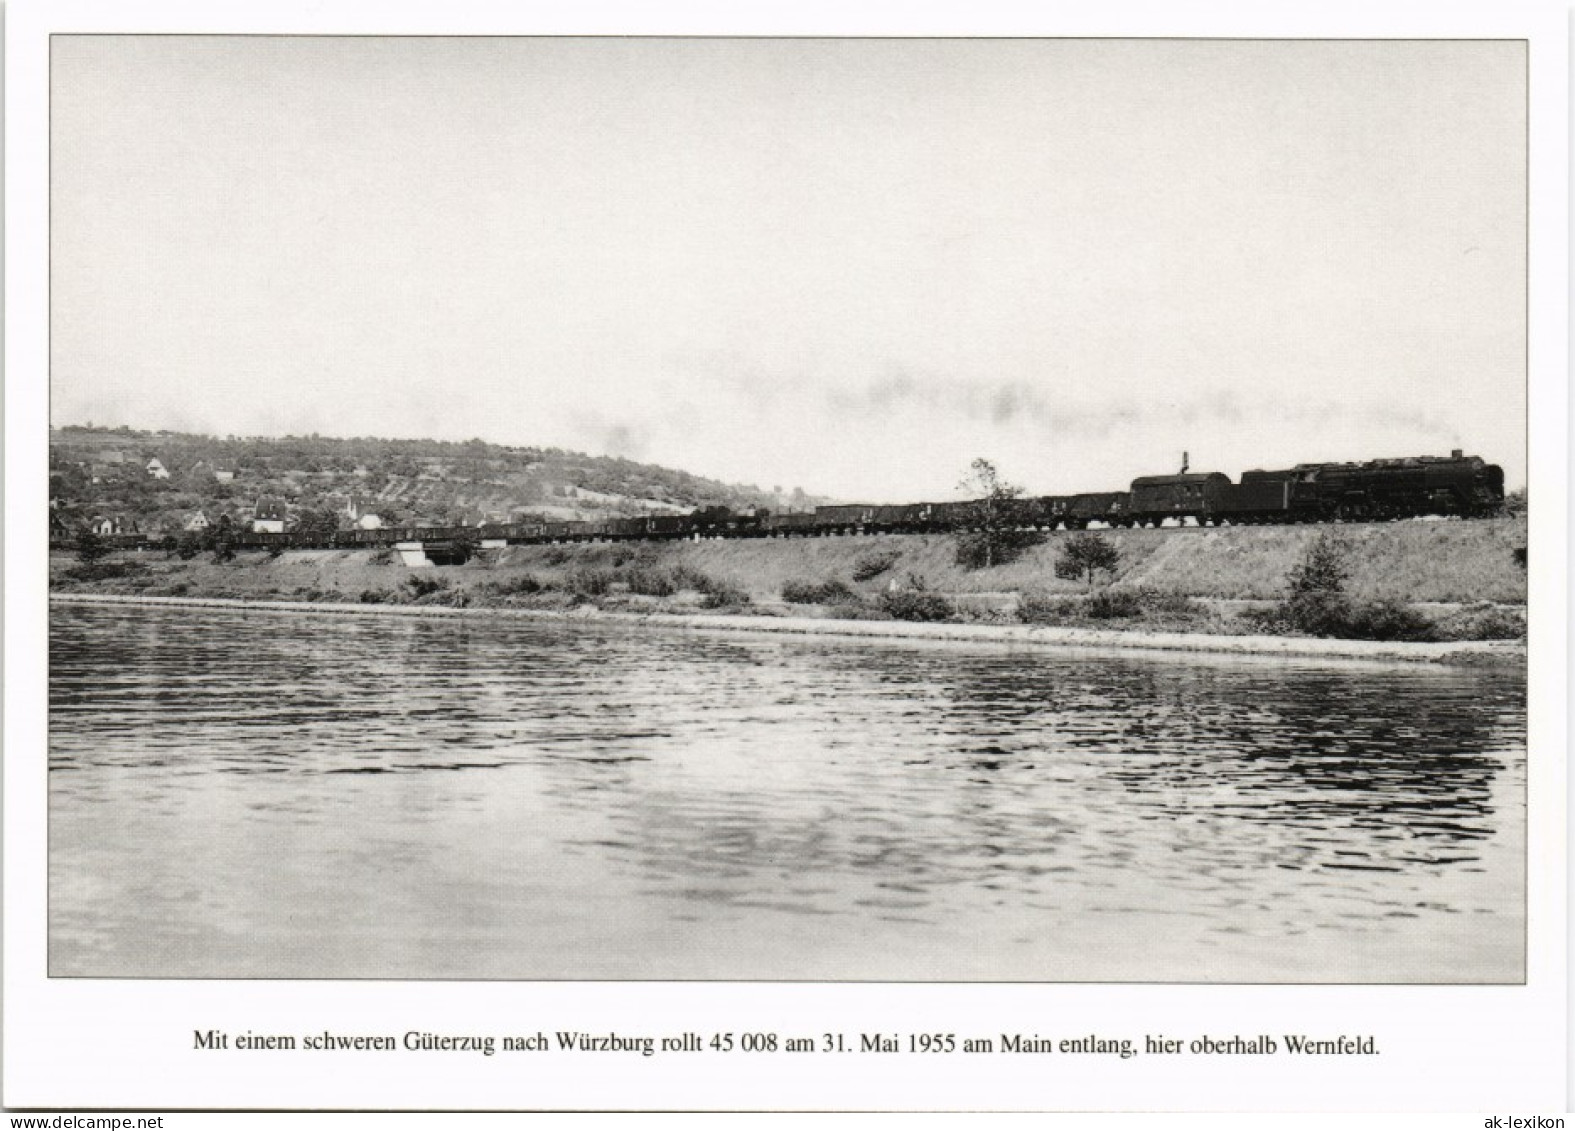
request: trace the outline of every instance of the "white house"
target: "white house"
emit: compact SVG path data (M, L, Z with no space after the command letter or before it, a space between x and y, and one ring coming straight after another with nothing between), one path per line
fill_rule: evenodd
M149 460L146 466L146 471L149 476L155 479L162 480L168 480L171 474L158 458L154 457Z
M284 533L287 515L287 507L283 501L274 497L263 496L259 498L254 509L252 528L253 533Z
M199 510L186 521L183 528L185 531L194 532L204 530L211 525L204 512Z

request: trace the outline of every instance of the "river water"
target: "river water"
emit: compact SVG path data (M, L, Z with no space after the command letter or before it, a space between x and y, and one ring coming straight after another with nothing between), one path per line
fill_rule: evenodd
M56 976L1247 982L1520 982L1524 977L1525 683L1519 674L1233 658L1206 659L708 633L590 624L59 605L50 610L50 972Z

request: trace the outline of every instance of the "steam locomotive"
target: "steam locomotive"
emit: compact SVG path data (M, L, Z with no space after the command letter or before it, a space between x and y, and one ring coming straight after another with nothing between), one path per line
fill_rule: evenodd
M1503 512L1503 469L1457 450L1447 457L1422 456L1349 463L1304 463L1285 470L1247 470L1236 483L1220 472L1144 476L1132 480L1129 490L1001 500L898 504L837 504L794 513L735 512L723 507L702 508L691 513L575 521L526 520L475 527L413 527L346 530L331 534L235 532L232 543L239 549L380 547L408 541L424 542L430 554L448 545L460 553L475 545L734 537L777 537L893 533L942 533L976 528L986 521L1042 529L1083 529L1095 523L1122 528L1155 527L1165 523L1216 525L1379 521L1426 516L1485 517ZM151 548L160 541L149 535L114 535L107 541Z

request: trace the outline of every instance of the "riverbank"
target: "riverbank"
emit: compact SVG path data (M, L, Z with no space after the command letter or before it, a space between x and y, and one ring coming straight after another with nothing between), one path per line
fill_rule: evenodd
M1467 641L1426 643L1338 640L1280 636L1115 631L1035 625L924 623L897 621L856 621L812 617L735 615L696 613L640 613L603 610L587 605L568 610L458 607L437 605L387 605L333 602L269 601L112 594L51 593L51 603L228 609L260 612L436 618L539 619L600 622L663 629L962 642L1039 649L1082 648L1175 653L1180 652L1329 660L1499 666L1525 663L1525 644L1517 641Z
M1070 640L1139 637L1273 638L1283 643L1256 651L1309 650L1275 616L1288 576L1316 537L1333 532L1349 576L1346 591L1361 622L1327 634L1383 641L1525 641L1525 573L1515 559L1527 536L1523 518L1473 522L1417 522L1331 528L1248 528L1106 531L1119 559L1112 576L1092 594L1082 581L1056 577L1056 563L1071 535L1059 532L1007 565L969 571L957 563L955 541L943 536L737 540L697 542L557 544L486 549L463 564L410 569L389 550L324 550L244 553L225 562L206 552L184 561L161 552L123 553L85 564L64 553L51 557L52 592L389 607L479 608L579 616L590 610L641 617L722 616L724 620L812 621L815 631L848 635L902 635L911 629L875 630L868 625L927 621L926 634L1012 628L1021 636L1056 628Z

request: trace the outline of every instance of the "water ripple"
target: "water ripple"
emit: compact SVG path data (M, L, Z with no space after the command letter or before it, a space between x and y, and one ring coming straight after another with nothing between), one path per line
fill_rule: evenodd
M1003 978L1126 980L1515 980L1520 977L1524 818L1524 685L1503 674L1323 667L1287 662L1013 654L879 642L750 639L547 624L251 616L227 611L60 607L51 616L51 968L53 973L320 976Z

